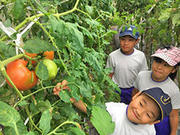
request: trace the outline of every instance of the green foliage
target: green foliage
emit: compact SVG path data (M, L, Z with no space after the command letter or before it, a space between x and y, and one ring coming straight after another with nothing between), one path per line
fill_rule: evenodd
M20 18L24 17L25 14L24 9L24 4L25 0L16 0L15 3L12 13L15 19L22 19Z
M30 39L25 42L23 48L23 49L29 53L38 53L36 54L41 53L47 51L55 51L55 46L54 48L51 44L50 46L49 43L47 41L43 40L41 40L41 39L37 37L37 38Z
M41 119L40 117L40 121L39 128L42 129L43 133L43 134L47 134L49 132L51 127L50 124L52 117L51 112L50 114L50 110L45 110L42 114Z
M109 45L113 36L116 32L110 29L113 24L119 27L124 24L132 24L137 26L141 36L141 41L139 45L139 49L145 52L149 61L151 55L157 47L169 44L176 45L180 44L180 27L179 1L172 1L166 0L162 1L146 0L77 0L72 1L68 0L63 1L55 0L2 0L0 3L0 20L6 27L10 27L18 31L9 38L4 31L0 28L0 64L10 58L14 58L17 53L16 48L22 48L25 52L41 54L45 51L53 50L55 54L54 62L58 65L58 74L53 80L47 80L48 76L48 69L41 63L41 59L36 59L39 64L39 69L36 73L39 78L39 82L37 86L30 90L21 93L23 97L18 97L19 95L15 89L9 87L7 84L1 85L0 92L1 101L5 101L7 104L0 102L0 107L3 108L2 114L7 113L4 118L0 113L0 122L4 127L5 134L12 135L19 134L33 135L50 134L48 135L57 134L80 135L88 134L89 126L83 121L91 115L91 121L97 129L101 135L108 134L113 131L113 125L110 118L103 108L106 101L115 101L119 102L120 98L118 94L114 93L115 89L121 91L118 87L108 76L110 70L105 68L107 56L112 50L112 46ZM82 114L71 103L69 99L73 97L77 100L81 99L87 106L89 111L88 115ZM65 79L68 81L68 85L71 91L65 90L59 92L60 98L52 93L55 85ZM21 36L22 43L19 47L14 41L23 30L27 31ZM28 30L24 29L32 22L34 23ZM81 131L77 126L77 122L83 127ZM4 76L0 75L0 80L4 80ZM19 49L18 53L23 54ZM30 63L29 67L34 68ZM25 121L28 123L24 126ZM11 119L8 124L8 119Z
M112 122L112 119L108 112L106 110L96 106L93 106L92 111L92 115L90 121L91 121L93 125L97 130L100 135L105 135L112 134L114 130L115 126L115 123Z
M14 134L18 135L22 134L20 135L25 135L27 132L27 130L23 123L19 114L14 108L5 103L1 101L0 102L0 124L6 127L5 130L5 134L13 135Z

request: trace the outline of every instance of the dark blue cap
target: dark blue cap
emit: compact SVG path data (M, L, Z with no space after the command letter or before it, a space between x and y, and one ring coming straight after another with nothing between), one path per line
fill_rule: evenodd
M171 98L170 98L168 94L164 93L162 89L158 87L154 87L143 91L143 93L144 93L156 102L160 109L161 115L160 120L163 120L163 118L169 115L172 110Z
M134 25L131 25L127 26L122 26L121 31L120 29L119 37L122 37L128 35L136 39L138 39L139 35L139 32L138 32L136 27Z

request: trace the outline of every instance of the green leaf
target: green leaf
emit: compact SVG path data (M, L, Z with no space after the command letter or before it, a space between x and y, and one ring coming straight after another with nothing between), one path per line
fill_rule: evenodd
M66 27L68 28L68 35L67 35L70 42L72 46L71 47L77 52L81 54L83 53L84 49L84 42L83 44L84 40L83 35L78 29L76 25L72 23L66 23Z
M78 68L80 66L81 60L81 56L79 54L75 54L73 57L73 59L72 63L74 68Z
M38 76L39 79L43 80L47 80L49 77L48 69L47 68L43 63L41 60L36 67L35 71L37 76Z
M42 129L44 134L47 134L50 130L51 127L50 124L52 117L52 116L49 110L47 110L43 112L41 118L40 119L40 123L39 128Z
M92 6L86 5L85 8L88 13L88 14L93 15L94 9Z
M18 105L22 107L23 106L25 106L29 104L26 100L22 100L24 101L21 101Z
M172 18L172 23L175 27L175 25L180 25L180 14L178 12L176 15L175 13L173 17Z
M33 132L29 132L25 135L37 135L37 134Z
M47 51L55 51L56 50L54 46L50 45L49 44L47 41L39 39L37 36L36 38L32 39L26 41L23 47L23 49L27 51L29 53L38 53L36 54L41 53Z
M21 120L19 120L16 125L17 126L17 130L19 134L20 135L27 135L28 131L27 132L27 127L25 126L23 121ZM17 135L17 132L15 132L15 129L11 127L5 127L4 132L5 135Z
M58 20L54 17L50 17L51 28L54 34L57 43L56 44L58 45L59 49L61 49L67 44L65 43L69 43L71 48L80 54L82 54L84 51L84 39L83 35L78 29L76 24L70 23L67 22L67 23L62 20Z
M40 111L43 112L46 110L51 109L51 105L49 101L47 99L46 101L42 101L38 102L37 106Z
M59 93L59 95L62 100L63 101L67 103L70 103L70 98L71 98L68 93L67 90L61 90Z
M0 102L0 124L5 125L3 126L8 126L14 128L16 127L16 123L21 119L19 114L14 108L7 104L1 101Z
M76 127L71 127L70 130L73 134L74 135L85 135L85 134L80 128Z
M98 71L96 72L101 72L102 70L101 69L101 65L99 63L98 59L100 56L99 55L95 50L91 49L90 52L86 52L84 60L86 62L91 66L95 69L94 70Z
M172 9L171 8L167 8L167 9L161 11L161 14L159 18L158 19L158 20L163 21L165 21L169 19L171 12Z
M79 86L81 95L84 97L91 97L91 89L88 84L82 82Z
M93 106L92 109L92 115L90 119L91 122L96 129L100 135L108 135L113 133L115 127L115 123L111 121L113 120L112 119L109 113L104 109L97 106Z
M77 101L80 100L80 95L78 91L78 88L73 85L68 85L71 90L72 90L71 93L72 97L76 99Z
M22 0L16 0L15 3L14 7L13 8L13 12L12 13L15 19L18 19L24 16L25 15L24 8L24 1Z
M5 42L0 42L0 58L1 60L12 56L16 55L15 50L15 48L9 45L5 44Z

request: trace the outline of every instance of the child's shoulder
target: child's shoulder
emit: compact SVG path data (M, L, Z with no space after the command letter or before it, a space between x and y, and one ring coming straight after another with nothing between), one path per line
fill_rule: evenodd
M113 118L116 118L123 117L126 112L127 106L126 104L122 103L108 102L104 105L106 105L106 109Z
M120 49L117 49L113 51L108 55L114 55L118 53L120 53Z
M123 103L117 102L108 102L106 103L105 103L107 110L109 109L113 110L117 110L121 109L122 111L122 109L127 107L127 105Z
M144 52L135 48L134 49L135 54L144 55L145 55Z
M144 71L140 71L138 74L138 76L147 76L151 75L152 71L146 70L142 70Z

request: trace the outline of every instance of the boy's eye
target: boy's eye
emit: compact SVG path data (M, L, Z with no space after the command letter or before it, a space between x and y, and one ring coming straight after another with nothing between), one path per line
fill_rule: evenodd
M151 117L149 113L147 113L147 115L151 120Z
M130 38L129 41L133 41L135 40Z
M140 101L140 106L144 106L143 105Z

